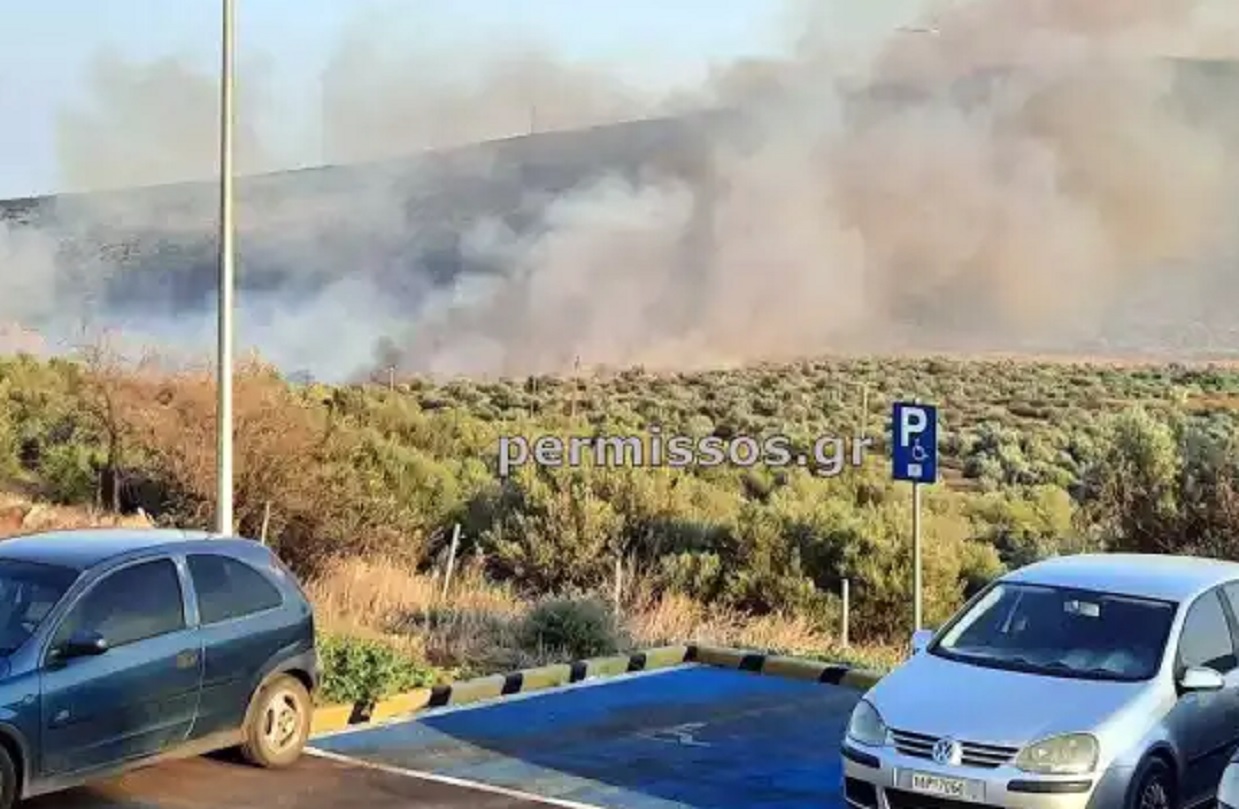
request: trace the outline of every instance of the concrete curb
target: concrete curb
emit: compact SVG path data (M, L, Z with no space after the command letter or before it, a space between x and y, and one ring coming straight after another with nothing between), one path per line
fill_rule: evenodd
M425 688L391 696L371 704L321 706L314 711L311 734L316 735L372 724L410 715L428 709L467 704L517 694L551 689L570 684L693 663L866 690L882 677L880 673L853 668L849 666L723 647L691 645L677 645L642 650L629 654L598 658L522 670Z
M847 687L859 690L868 690L884 676L879 672L856 668L845 664L831 663L800 658L775 655L724 647L690 646L685 661L755 673Z

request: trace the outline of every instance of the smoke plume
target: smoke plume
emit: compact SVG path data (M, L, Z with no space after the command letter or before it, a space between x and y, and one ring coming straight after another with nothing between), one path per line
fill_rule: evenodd
M242 286L239 339L287 368L337 378L382 365L410 372L493 374L566 371L580 364L680 368L831 353L910 350L1175 354L1181 358L1239 348L1239 235L1233 227L1239 191L1239 46L1239 6L1188 0L1135 0L1109 4L1059 0L973 0L930 8L920 1L863 13L839 2L792 3L787 48L782 57L722 66L700 87L661 98L628 86L602 68L566 63L528 41L499 42L463 52L395 48L373 27L347 31L321 80L321 128L283 155L261 79L243 93L242 167L255 172L300 161L312 140L322 162L356 164L351 170L250 179L238 207ZM73 197L30 225L0 224L0 318L56 335L85 320L103 321L162 344L205 348L214 326L213 188ZM177 64L133 65L109 57L95 66L91 110L66 111L61 145L64 174L78 188L209 178L214 169L215 85ZM532 128L554 134L411 159L427 150L525 134ZM612 121L664 115L669 119L623 128L568 132Z

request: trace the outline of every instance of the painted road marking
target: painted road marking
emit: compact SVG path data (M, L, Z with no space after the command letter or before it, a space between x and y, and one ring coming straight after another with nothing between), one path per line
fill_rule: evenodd
M684 724L669 728L660 729L639 735L652 740L692 746L707 747L712 746L708 743L699 741L695 737L695 733L705 728L705 723L698 722Z
M355 759L609 809L750 809L845 808L839 789L842 776L838 745L859 692L847 688L710 667L694 667L596 683L600 688L541 691L536 700L506 700L430 716L424 715L314 741L317 748Z
M348 765L370 769L385 773L423 781L468 789L565 809L606 809L595 805L546 797L509 788L443 775L373 762L334 753L311 747L304 751L309 755Z

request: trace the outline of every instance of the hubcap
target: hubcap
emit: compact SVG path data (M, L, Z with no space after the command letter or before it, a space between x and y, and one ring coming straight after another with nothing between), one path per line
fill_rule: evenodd
M1141 794L1140 809L1170 809L1168 795L1165 787L1160 779L1154 779L1145 786Z
M267 703L263 716L263 735L270 748L277 753L283 752L296 745L299 737L303 721L301 708L294 695L288 691L278 691Z

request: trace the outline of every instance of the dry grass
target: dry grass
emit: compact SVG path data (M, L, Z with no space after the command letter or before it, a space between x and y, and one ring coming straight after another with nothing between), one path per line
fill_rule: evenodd
M1239 396L1219 394L1203 394L1188 398L1185 404L1186 408L1193 412L1206 412L1230 410L1239 410Z
M637 645L650 646L679 642L691 642L749 648L805 651L822 648L832 643L832 637L803 618L775 615L752 618L736 613L707 608L680 594L661 594L644 599L637 608L629 610L626 622L630 635Z
M466 568L455 581L446 600L441 595L442 582L436 577L418 574L382 560L352 559L335 564L326 574L309 583L308 588L324 629L384 640L435 665L460 672L480 674L552 662L547 656L519 647L516 628L534 604L521 600L508 589L485 580L477 568ZM652 594L639 597L624 610L623 631L633 647L692 642L768 650L887 668L901 658L900 650L868 647L843 649L836 638L800 618L778 615L752 617L708 608L677 594Z
M448 597L443 599L441 579L419 574L387 560L354 559L333 563L323 574L306 584L321 626L328 631L381 639L436 666L455 670L491 668L513 644L513 627L527 609L509 590L484 580L476 569L465 568L455 579Z
M153 528L152 522L144 516L120 516L92 509L59 506L34 502L27 498L16 494L0 493L0 538L45 531L94 527Z
M519 647L517 628L534 604L503 586L487 580L476 563L462 566L445 599L441 577L416 573L393 560L352 558L334 563L306 585L323 631L379 640L408 655L462 677L554 662L548 655ZM900 658L898 649L841 648L836 638L801 617L777 615L754 617L705 607L681 595L654 592L639 586L624 610L622 632L634 648L691 642L767 650L887 667ZM102 511L42 504L16 494L0 493L0 538L38 531L92 527L150 528L152 524L143 516L119 517Z

